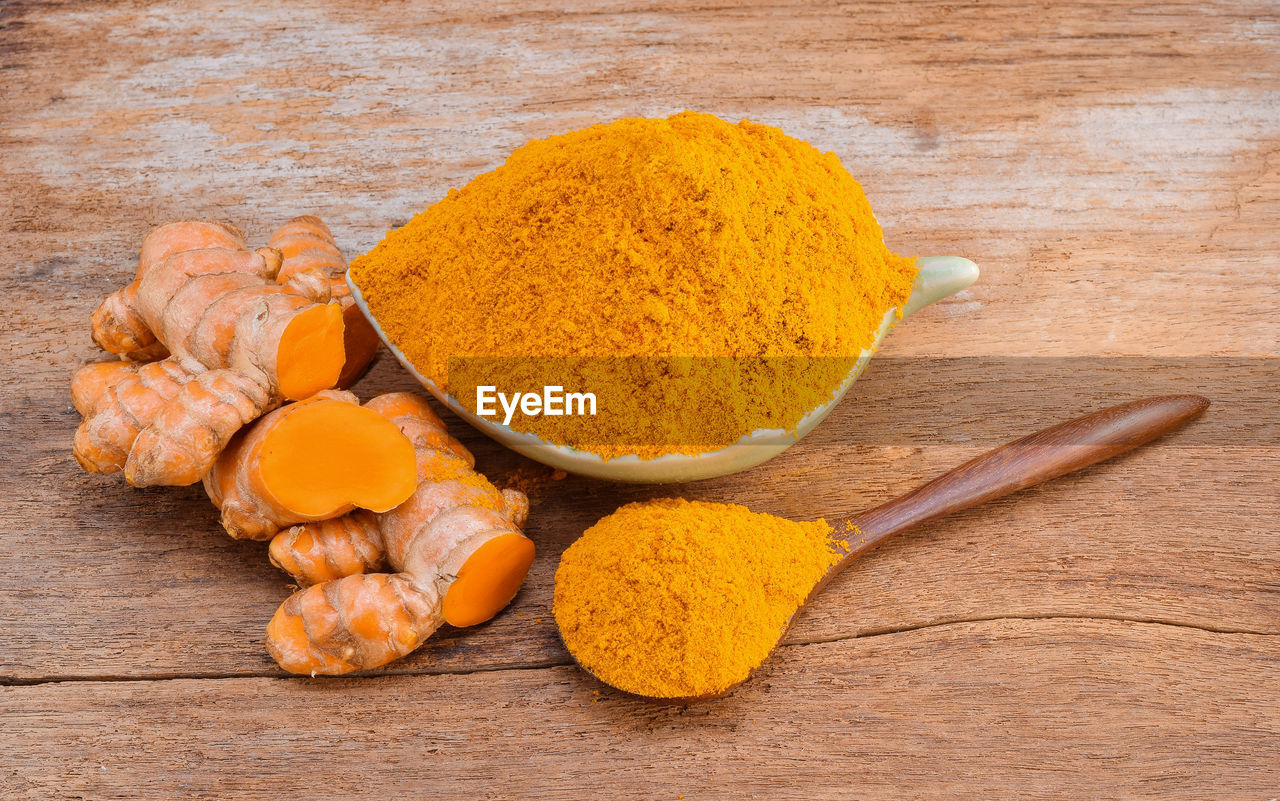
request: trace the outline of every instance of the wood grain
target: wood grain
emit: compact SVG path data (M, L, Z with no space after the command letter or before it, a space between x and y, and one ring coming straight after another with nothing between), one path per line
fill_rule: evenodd
M565 667L365 680L243 679L57 683L0 689L0 713L15 732L1 764L12 777L9 798L246 798L316 794L328 797L368 797L371 787L386 797L577 798L593 789L612 799L809 799L992 798L1016 793L1019 798L1264 798L1280 781L1274 746L1280 733L1273 711L1280 702L1280 670L1270 638L1109 621L1038 620L961 624L879 637L784 648L756 680L716 703L674 708L636 701Z
M1181 428L1199 416L1210 406L1208 399L1197 395L1169 395L1149 397L1107 407L1025 436L984 453L932 479L912 491L832 525L836 531L850 531L847 553L827 574L832 575L887 539L924 523L953 514L1110 459Z
M0 323L0 691L0 798L261 797L288 791L329 798L407 795L573 798L608 790L618 797L1275 798L1280 666L1280 279L1280 9L1268 0L1142 2L704 2L697 0L578 2L21 2L0 4L0 286L9 303ZM900 325L841 407L805 442L747 474L676 488L620 487L573 477L554 482L528 462L460 428L488 475L538 477L530 530L540 554L513 609L481 629L443 634L385 676L323 682L282 678L261 647L262 627L288 589L256 545L227 540L198 489L136 491L77 471L69 452L77 418L66 394L71 369L94 354L86 319L100 297L127 279L144 231L173 217L208 216L233 221L258 240L295 213L321 213L351 254L529 139L628 114L664 115L686 107L775 124L836 154L864 184L895 251L969 256L984 269L976 286ZM555 560L580 531L621 503L676 492L798 518L847 516L901 493L999 443L1097 408L1146 395L1193 392L1215 403L1197 424L1139 452L925 526L861 559L809 606L767 674L722 703L680 711L646 707L611 695L568 667L548 613ZM357 389L363 396L413 385L386 357Z

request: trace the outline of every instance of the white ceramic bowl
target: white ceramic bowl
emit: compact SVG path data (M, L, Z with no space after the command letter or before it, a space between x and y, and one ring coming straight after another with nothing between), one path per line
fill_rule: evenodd
M897 319L896 309L890 309L885 315L872 347L864 350L846 379L828 402L806 414L793 432L776 429L758 429L726 448L695 455L673 454L646 460L630 455L606 460L597 454L547 442L532 434L515 431L508 426L472 414L452 397L440 391L433 381L423 376L396 346L390 342L375 317L371 314L359 288L348 273L347 279L356 303L395 357L435 398L487 435L508 447L541 463L573 473L610 480L643 483L685 482L732 474L752 467L776 456L810 432L831 412L863 370ZM978 278L978 268L971 260L958 257L922 257L917 259L918 273L912 292L901 311L904 319L922 308L965 289Z

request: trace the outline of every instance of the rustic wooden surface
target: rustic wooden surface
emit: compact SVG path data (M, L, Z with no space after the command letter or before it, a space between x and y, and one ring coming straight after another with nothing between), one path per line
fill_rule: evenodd
M1274 798L1280 794L1280 352L1280 7L1260 2L883 2L866 4L621 2L276 4L231 1L156 3L5 2L0 11L0 284L8 301L0 339L0 798L510 797L517 798ZM68 452L77 417L66 394L70 370L95 355L85 319L100 297L127 279L141 234L171 217L210 216L233 220L259 239L294 213L321 213L352 254L526 140L620 116L668 114L686 107L776 124L837 154L863 183L899 252L968 255L985 270L977 286L900 326L849 398L815 434L780 458L745 474L676 488L620 487L571 477L558 482L470 431L458 429L491 476L536 478L530 532L541 550L513 609L480 629L446 633L382 675L325 681L283 676L261 648L262 626L288 590L257 545L226 539L198 488L138 490L78 471ZM676 493L802 518L848 514L898 493L994 444L1094 408L1145 394L1194 391L1216 403L1194 427L1121 459L931 525L887 545L841 576L808 611L766 672L725 701L679 709L649 705L601 687L571 667L549 620L552 574L560 551L594 520L625 501ZM363 395L412 385L386 358L358 388Z

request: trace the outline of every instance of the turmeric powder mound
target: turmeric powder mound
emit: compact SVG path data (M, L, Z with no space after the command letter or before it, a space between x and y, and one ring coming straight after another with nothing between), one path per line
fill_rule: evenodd
M527 143L496 168L430 206L351 264L351 274L384 331L419 371L473 410L476 382L535 392L552 380L557 357L653 359L697 357L685 365L610 365L568 377L582 383L564 387L601 396L596 417L515 416L511 427L605 455L692 453L723 447L758 428L793 429L806 412L830 399L889 311L905 302L915 276L914 263L887 250L867 197L836 157L771 127L744 121L734 125L710 115L684 112L665 119L625 119ZM468 375L462 383L452 381L450 361L505 356L506 376ZM723 360L751 357L758 362L730 371L741 388L709 405L699 403L703 389L726 382Z
M626 691L653 697L677 698L717 694L744 680L768 656L790 618L815 585L842 554L825 521L799 523L751 511L741 506L667 499L627 505L597 523L564 552L555 578L554 615L566 646L582 666L607 683Z

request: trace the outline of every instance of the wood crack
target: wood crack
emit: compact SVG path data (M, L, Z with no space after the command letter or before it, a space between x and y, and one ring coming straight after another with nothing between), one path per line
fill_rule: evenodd
M1156 618L1130 618L1121 616L1051 614L1047 615L1003 615L943 620L922 624L870 630L851 634L783 641L779 648L789 648L890 636L967 624L1006 621L1101 621L1167 627L1223 635L1247 635L1265 637L1278 637L1280 632L1260 631L1251 629L1208 626ZM285 681L308 680L312 677L289 675L271 670L250 670L230 672L175 672L138 675L96 674L60 674L38 677L0 677L0 686L35 686L49 684L99 682L139 682L185 680L216 680L261 678ZM329 681L360 680L384 677L468 675L476 673L541 670L572 665L572 660L566 656L561 658L481 665L459 668L427 666L400 670L391 669L371 674L354 674L343 677L325 678Z
M783 642L784 646L802 646L894 635L964 624L1022 620L1029 621L1039 620L1050 621L1099 621L1168 627L1199 631L1207 633L1229 635L1249 635L1267 637L1280 636L1280 632L1249 629L1207 626L1154 617L1146 618L1100 615L1047 614L1043 615L1000 615L942 620L915 625L872 629L852 635L839 635L823 638L812 638Z

